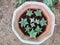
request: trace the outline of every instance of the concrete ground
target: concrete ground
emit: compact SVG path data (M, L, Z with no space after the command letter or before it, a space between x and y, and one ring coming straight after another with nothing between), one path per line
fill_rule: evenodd
M0 45L31 45L29 44L25 44L19 41L18 39L13 32L11 26L12 18L14 9L15 10L16 9L14 4L12 3L15 1L11 0L0 0ZM55 8L57 9L53 12L57 14L55 15L56 17L56 23L55 30L53 36L43 43L40 45L60 45L60 8Z

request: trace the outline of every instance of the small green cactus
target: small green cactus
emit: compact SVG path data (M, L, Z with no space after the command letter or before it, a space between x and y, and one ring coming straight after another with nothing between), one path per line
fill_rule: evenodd
M36 33L33 29L29 32L28 32L30 36L30 38L36 38L37 32Z
M43 26L47 25L46 22L47 22L43 17L40 21L40 25Z
M30 18L31 23L34 22L34 18Z
M31 28L28 26L24 29L26 29L25 32L29 32Z
M25 19L21 18L21 21L18 23L21 23L21 27L24 27L28 24L27 19Z
M31 17L33 13L32 14L32 10L27 10L27 11L26 15Z
M33 23L29 24L32 26L30 27L35 27L35 24Z
M33 12L36 14L34 15L38 16L42 16L42 11L41 10L37 10Z
M36 28L37 29L35 29L38 34L41 32L42 32L42 27L41 29L38 25Z
M17 6L19 6L23 4L23 3L27 1L25 0L18 0Z
M43 4L44 2L53 12L55 9L54 5L59 1L57 0L43 0Z
M38 21L36 18L35 23L39 24L39 19Z

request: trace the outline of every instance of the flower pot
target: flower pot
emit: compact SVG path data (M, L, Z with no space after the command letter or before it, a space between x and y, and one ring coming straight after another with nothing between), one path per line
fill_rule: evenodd
M12 29L15 34L18 38L18 39L24 43L33 44L41 44L42 43L50 37L51 37L54 31L55 21L55 17L51 10L44 4L40 2L35 2L30 1L26 2L16 9L13 14L12 23ZM28 9L30 8L31 9L39 9L43 11L44 15L46 18L48 22L48 26L47 24L45 31L40 35L38 35L40 36L35 39L29 39L29 37L23 34L23 33L19 27L18 20L19 22L19 19L24 12Z

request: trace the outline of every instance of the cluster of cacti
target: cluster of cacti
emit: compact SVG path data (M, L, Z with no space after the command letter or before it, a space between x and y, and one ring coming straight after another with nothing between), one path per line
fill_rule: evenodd
M43 4L44 2L53 12L55 8L54 5L59 1L57 0L43 0Z
M55 9L54 5L59 2L57 1L59 0L43 0L42 2L46 4L52 11ZM28 0L18 0L17 5L17 7L21 5ZM38 1L36 0L29 0L32 1Z
M25 18L20 18L22 19L18 22L22 25L20 26L25 28L25 32L29 34L30 38L36 38L36 36L40 33L41 33L43 28L42 27L47 25L47 22L44 17L42 17L42 13L42 11L40 10L34 10L36 11L31 10L27 10L26 12L26 16L29 16L30 18L29 17L30 23L27 21L29 19ZM36 17L41 17L43 18L39 19L37 19L33 17L32 19L31 16L33 16L34 13ZM35 25L36 23L37 25L38 26ZM39 27L39 25L40 25L40 26ZM34 29L34 27L35 27L35 28Z

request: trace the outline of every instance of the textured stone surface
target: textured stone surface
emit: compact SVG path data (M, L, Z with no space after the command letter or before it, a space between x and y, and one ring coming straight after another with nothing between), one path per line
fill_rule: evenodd
M12 20L13 12L15 9L15 5L12 3L15 1L11 0L0 0L0 45L28 45L30 44L25 44L18 40L14 33L13 32L11 28L11 24ZM60 9L59 8L55 8L57 9L53 12L56 13L56 24L54 33L52 37L47 40L43 43L40 45L60 45Z

